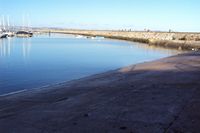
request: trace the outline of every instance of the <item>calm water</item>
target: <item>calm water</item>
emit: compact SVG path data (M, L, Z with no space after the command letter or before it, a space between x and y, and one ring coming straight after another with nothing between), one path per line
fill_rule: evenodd
M78 39L73 36L61 35L54 35L49 37L48 35L41 35L36 37L24 39L25 38L18 38L6 39L0 40L0 95L21 90L34 88L39 87L50 84L54 84L60 82L76 79L94 74L103 72L132 64L153 60L178 53L175 51L150 47L144 44L132 43L121 41L112 40L106 39L97 40L87 39Z

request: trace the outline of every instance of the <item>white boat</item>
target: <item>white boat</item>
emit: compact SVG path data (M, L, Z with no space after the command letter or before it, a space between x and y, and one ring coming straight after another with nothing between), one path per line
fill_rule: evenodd
M14 32L11 32L10 28L11 29L9 16L7 16L7 29L5 34L7 34L7 37L14 37Z
M0 23L1 27L0 32L0 38L2 38L13 37L14 35L14 33L10 31L10 25L9 16L7 16L7 27L5 26L5 22L4 15L2 15L2 23Z
M77 35L76 38L80 39L83 38L87 38L85 36L81 35Z
M5 38L7 38L8 35L4 33L0 33L0 39Z
M89 36L86 38L94 40L102 40L106 38L99 36L97 36L93 37L95 36Z
M13 32L9 32L11 31L4 33L7 34L7 37L14 37L15 35L15 33Z
M3 31L4 27L4 19L3 17L1 21L0 19L0 40L2 38L6 38L6 35L4 33L4 29Z
M5 34L5 33L1 28L0 30L0 39L5 38L7 38L7 34Z

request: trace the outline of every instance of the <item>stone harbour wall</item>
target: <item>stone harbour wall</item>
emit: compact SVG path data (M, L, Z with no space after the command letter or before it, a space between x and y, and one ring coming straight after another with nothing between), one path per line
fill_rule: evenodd
M130 41L146 43L150 45L154 45L164 47L180 49L189 50L196 50L194 51L200 50L200 33L193 33L173 32L137 32L119 31L115 31L87 30L59 30L45 29L47 30L42 30L42 32L50 32L57 33L72 34L76 35L93 36L100 36L108 38L125 40Z

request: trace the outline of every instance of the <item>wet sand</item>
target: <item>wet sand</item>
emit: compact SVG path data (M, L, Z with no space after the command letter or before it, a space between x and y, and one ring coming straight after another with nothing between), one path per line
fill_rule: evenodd
M165 133L169 132L182 133L198 133L200 130L200 59L200 52L193 52L174 56L162 59L156 61L143 63L115 70L85 78L51 86L43 87L42 89L38 89L22 92L16 94L0 97L0 132L3 133L64 133L122 133Z

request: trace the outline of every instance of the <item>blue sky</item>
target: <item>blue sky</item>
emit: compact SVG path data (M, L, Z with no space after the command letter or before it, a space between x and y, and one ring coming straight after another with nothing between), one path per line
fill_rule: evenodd
M200 0L0 0L0 15L9 15L11 22L13 22L17 25L22 25L22 16L28 14L29 14L32 26L59 27L71 28L94 29L108 29L131 28L137 30L142 30L146 28L154 30L166 30L171 29L177 31L200 31Z

